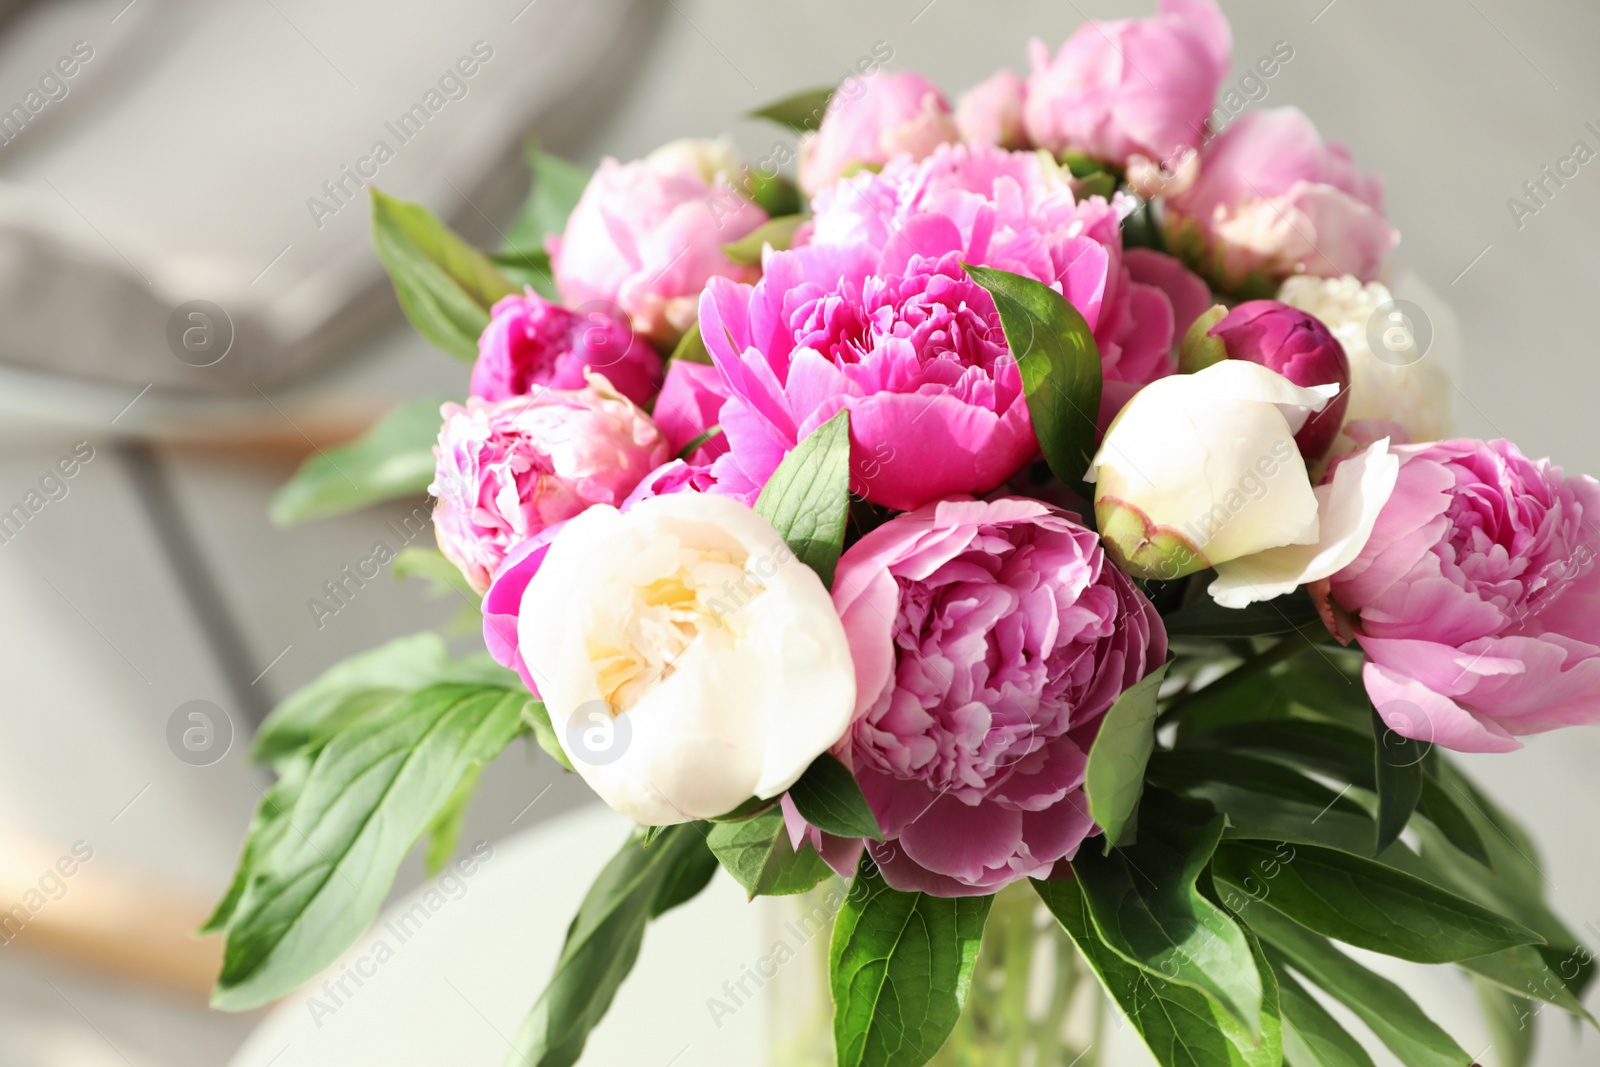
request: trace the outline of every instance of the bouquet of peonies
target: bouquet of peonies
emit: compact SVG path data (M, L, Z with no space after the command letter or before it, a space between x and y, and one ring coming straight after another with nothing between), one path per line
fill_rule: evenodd
M796 184L775 165L743 166L725 142L681 141L592 173L532 149L533 193L500 252L472 249L423 209L373 193L375 244L418 331L474 366L466 402L407 406L353 445L310 460L275 504L285 522L419 490L429 470L439 551L407 548L394 567L456 585L480 613L487 656L452 661L435 635L406 638L340 665L277 709L254 743L279 776L250 829L236 882L206 928L227 934L216 1005L250 1009L310 980L368 927L407 851L425 837L431 865L448 859L480 766L524 733L640 827L596 880L509 1062L571 1065L635 958L649 920L694 896L721 866L753 896L825 891L832 930L825 967L839 1065L922 1065L956 1047L1033 1045L1037 1065L1069 1062L1068 1007L1007 1015L1039 942L1063 938L1056 966L1094 977L1164 1065L1371 1064L1308 986L1343 1004L1407 1065L1467 1065L1473 1060L1402 992L1332 944L1465 969L1480 989L1502 1063L1526 1063L1530 1019L1546 1003L1579 1015L1593 961L1546 903L1529 839L1440 751L1510 752L1521 735L1600 720L1600 486L1499 441L1446 439L1448 390L1413 306L1394 299L1381 279L1397 235L1382 213L1381 188L1294 108L1252 110L1216 98L1230 62L1230 30L1211 0L1164 0L1155 18L1085 25L1053 56L1036 41L1031 75L1002 71L950 105L923 76L878 69L759 111L800 131ZM1294 52L1282 44L1251 69L1269 78Z

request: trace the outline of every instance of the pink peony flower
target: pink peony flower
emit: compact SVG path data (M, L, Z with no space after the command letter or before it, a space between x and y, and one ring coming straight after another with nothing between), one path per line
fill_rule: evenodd
M1330 580L1334 615L1352 626L1367 659L1363 674L1367 692L1387 725L1398 734L1462 751L1507 751L1522 747L1515 737L1570 725L1600 723L1600 570L1595 564L1600 545L1600 484L1585 476L1568 477L1546 460L1531 461L1507 441L1456 440L1394 447L1400 459L1398 482L1361 554Z
M725 173L705 174L684 151L624 164L606 158L591 179L561 236L547 239L552 271L564 302L575 307L594 301L614 302L627 316L636 330L655 344L670 344L692 324L699 293L713 275L752 280L760 271L730 261L722 246L741 239L768 219L762 210L738 194Z
M1033 72L1027 82L1026 125L1032 142L1055 153L1074 152L1121 167L1135 154L1159 161L1171 158L1179 148L1197 146L1230 61L1231 35L1226 19L1211 0L1162 0L1159 15L1143 19L1088 22L1069 38L1052 61L1045 43L1036 39L1030 45Z
M1013 70L1003 69L969 90L958 102L955 114L956 125L963 140L1011 149L1022 149L1031 147L1023 117L1027 83Z
M878 174L859 174L818 195L809 240L814 244L866 243L882 248L918 215L942 217L954 225L975 264L1001 268L1059 287L1093 330L1102 358L1105 381L1100 421L1103 428L1139 387L1174 371L1173 350L1181 308L1183 330L1211 302L1206 285L1175 260L1154 251L1123 250L1118 206L1099 198L1075 202L1065 173L1038 152L1008 152L984 144L941 146L923 162L895 161Z
M1273 300L1258 300L1239 304L1206 332L1222 345L1227 358L1243 359L1266 367L1305 389L1334 383L1341 390L1323 409L1311 415L1295 436L1295 442L1308 465L1316 463L1328 454L1344 422L1349 400L1350 363L1342 347L1327 328L1312 315Z
M525 295L506 295L491 309L491 320L479 339L479 357L472 372L471 395L491 401L529 394L543 388L571 390L584 388L586 370L601 371L618 391L638 405L650 402L662 380L661 356L638 339L610 305L591 304L575 312L545 299L529 289Z
M474 588L484 591L509 550L547 527L573 517L594 503L619 504L646 474L672 457L667 443L649 417L612 389L602 376L592 375L589 385L579 390L547 390L537 395L490 402L471 397L465 407L451 403L442 407L444 421L435 451L438 469L428 491L438 499L433 518L441 551L458 566Z
M1167 201L1169 235L1174 248L1189 262L1223 289L1270 295L1283 278L1296 272L1331 278L1352 274L1364 282L1373 280L1399 236L1383 215L1381 180L1359 174L1344 146L1324 143L1308 118L1296 108L1288 107L1242 114L1201 151L1199 176L1189 189Z
M921 75L911 72L880 72L854 83L860 92L836 91L817 131L801 139L799 152L799 184L806 195L816 194L855 167L881 165L904 153L919 160L941 143L957 140L958 134L948 103L936 87Z
M887 839L868 846L890 886L942 896L981 895L1025 877L1044 877L1094 830L1082 792L1087 756L1103 715L1121 693L1166 659L1165 631L1152 604L1104 557L1096 535L1062 512L1036 501L1011 497L988 501L949 498L892 519L850 548L840 560L833 596L848 636L858 683L854 724L836 752L852 767Z
M677 454L694 441L717 427L721 408L729 395L715 368L709 365L673 360L670 365L651 416L665 436L673 454ZM726 437L719 432L709 437L688 459L698 465L708 464L728 451Z

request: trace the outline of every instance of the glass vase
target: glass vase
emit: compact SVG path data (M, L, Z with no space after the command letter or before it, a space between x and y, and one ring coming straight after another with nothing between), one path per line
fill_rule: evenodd
M932 1067L1095 1067L1099 1025L1103 1015L1103 992L1067 937L1027 883L1017 883L1000 892L991 908L966 1005L952 1034L931 1061ZM834 915L844 899L846 884L834 879L801 896L768 898L768 938L785 961L763 988L768 1004L770 1067L833 1067L832 1009L828 981L828 948Z

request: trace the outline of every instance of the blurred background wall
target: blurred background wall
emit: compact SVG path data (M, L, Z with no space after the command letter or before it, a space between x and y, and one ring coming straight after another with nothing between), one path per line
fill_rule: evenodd
M94 53L0 152L0 507L20 501L60 459L90 451L67 487L0 550L0 908L80 841L93 850L34 937L0 947L0 1063L206 1065L224 1062L258 1020L207 1014L202 989L216 946L177 938L222 890L265 776L242 758L252 723L277 700L339 659L390 637L448 623L457 606L384 576L320 626L305 603L421 500L280 531L265 518L270 495L305 454L348 437L400 398L464 391L467 371L409 332L367 248L362 204L320 220L305 205L480 41L494 56L373 181L388 193L426 203L480 243L494 245L526 183L517 148L524 131L583 163L639 156L667 138L726 133L754 160L793 139L742 114L773 97L838 80L880 41L954 95L1002 65L1025 68L1028 36L1057 46L1082 20L1148 13L1144 3L1103 0L880 0L874 3L707 0L478 0L460 5L279 0L0 2L0 108L22 100L81 41ZM1284 40L1295 54L1252 107L1296 104L1388 184L1388 213L1403 235L1397 263L1418 273L1455 313L1465 339L1455 407L1461 433L1506 437L1573 470L1600 472L1593 306L1600 272L1600 162L1585 165L1531 215L1515 218L1507 202L1581 140L1600 150L1599 6L1579 0L1221 0L1234 25L1237 72ZM1536 830L1551 895L1575 928L1600 936L1600 834L1593 819L1600 733L1571 731L1532 739L1524 753L1468 760L1493 793ZM532 751L512 750L490 770L462 840L500 839L588 800L583 786ZM164 333L172 309L201 298L228 310L239 344L209 377L173 358ZM214 703L235 739L216 763L180 762L167 742L168 720L188 700ZM1543 1067L1600 1063L1600 1042L1541 1019ZM1467 1033L1482 1033L1463 987L1406 979L1431 1009Z

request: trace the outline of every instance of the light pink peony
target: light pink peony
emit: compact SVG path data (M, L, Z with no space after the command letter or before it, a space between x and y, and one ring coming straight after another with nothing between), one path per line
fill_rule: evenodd
M561 236L547 239L553 274L564 301L575 308L596 300L618 305L638 332L656 344L670 344L692 324L698 297L707 280L715 275L750 280L760 271L732 262L722 247L747 235L767 220L766 213L737 193L725 174L705 174L685 153L673 153L624 164L604 159L587 186Z
M1600 484L1585 476L1568 477L1546 460L1531 461L1507 441L1456 440L1394 447L1401 464L1397 484L1361 554L1330 580L1335 625L1351 625L1367 659L1363 675L1368 694L1388 726L1399 734L1463 751L1509 751L1521 746L1515 737L1570 725L1600 723L1600 526Z
M1159 14L1151 18L1090 22L1076 30L1052 60L1044 43L1036 39L1030 45L1033 72L1027 82L1026 125L1032 142L1055 153L1074 152L1121 167L1135 154L1159 161L1169 160L1180 148L1197 146L1206 131L1206 121L1230 61L1231 35L1226 19L1211 0L1162 0Z
M878 174L863 173L843 181L815 198L815 218L808 237L812 244L866 243L882 248L915 216L940 216L954 224L974 264L997 267L1060 286L1095 334L1105 380L1100 421L1103 428L1138 388L1175 370L1172 352L1176 338L1211 301L1204 283L1171 257L1147 250L1123 250L1119 212L1125 201L1115 206L1098 197L1075 203L1066 174L1037 152L1009 152L982 144L942 146L924 161L896 160Z
M490 402L471 397L465 407L451 403L443 406L444 421L435 451L438 469L429 491L437 500L433 518L441 551L458 566L476 590L484 591L509 550L551 525L569 519L595 503L619 504L652 469L672 458L667 442L649 417L595 374L582 390L547 390L537 395Z
M958 102L955 114L956 124L962 139L971 142L993 145L1008 149L1023 149L1031 146L1024 122L1024 106L1026 98L1026 82L1013 70L1003 69L967 91Z
M500 299L491 310L491 321L478 340L479 356L471 375L471 395L492 401L530 393L546 388L569 390L584 388L587 369L602 372L617 391L637 404L648 404L662 380L662 358L635 334L609 305L592 304L575 312L545 299L529 289L524 295L514 294Z
M1352 274L1365 283L1374 279L1399 236L1383 215L1381 180L1358 173L1345 147L1323 141L1309 119L1297 108L1288 107L1242 114L1201 151L1199 176L1189 189L1167 201L1170 243L1190 264L1224 290L1269 297L1283 278L1296 272L1331 278Z
M817 131L802 138L799 151L799 184L806 195L813 195L856 167L875 167L905 153L919 160L940 144L958 139L958 132L947 101L937 88L919 73L882 71L853 83L859 92L836 91Z
M1154 607L1104 556L1096 535L1066 514L1037 501L1011 497L988 501L950 498L889 520L849 549L841 559L833 590L857 673L856 719L837 752L852 767L887 840L868 846L890 886L942 896L985 895L1023 877L1045 877L1094 830L1082 791L1087 755L1104 713L1122 692L1166 659L1165 631Z

